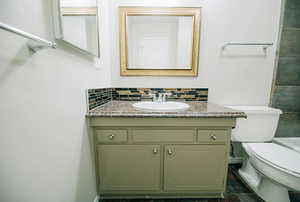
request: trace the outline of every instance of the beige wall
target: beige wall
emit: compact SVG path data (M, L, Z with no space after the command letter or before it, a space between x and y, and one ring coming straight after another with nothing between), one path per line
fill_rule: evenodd
M100 60L100 69L96 69L93 62L93 58L85 56L60 45L58 49L48 49L29 55L25 44L27 40L13 34L0 30L0 180L0 202L92 202L96 195L91 152L86 130L84 114L86 109L85 96L85 88L106 87L110 86L109 73L104 71L105 62ZM0 5L0 21L48 39L52 40L51 13L51 1L37 0L1 0Z
M276 47L279 29L280 10L281 0L253 0L249 1L231 0L127 0L109 0L109 7L110 27L111 55L112 85L115 87L209 87L209 101L220 104L231 105L267 105L269 102L272 83L272 77L274 66ZM118 5L125 6L168 6L202 7L202 20L199 71L199 77L192 78L168 77L120 77L119 60L118 25L117 11ZM221 56L221 46L227 42L273 42L275 45L269 48L266 58L263 56L263 52L261 48L254 50L251 48L241 47L234 49L227 49L226 56ZM239 53L243 53L242 57Z
M210 88L209 101L223 104L268 104L269 98L276 47L270 48L267 57L220 57L220 46L226 41L247 42L276 42L277 38L280 10L280 0L254 0L250 1L228 0L184 0L156 0L99 0L101 12L100 33L102 59L97 61L97 70L92 58L83 55L60 44L60 48L43 50L29 57L25 44L27 40L7 32L0 30L0 202L93 202L96 193L89 142L87 138L84 115L86 107L84 92L86 88L115 86L126 87L206 87ZM119 77L119 55L117 9L118 5L153 6L203 6L203 14L200 56L200 70L199 77L193 78ZM51 14L51 1L39 0L0 0L0 21L20 28L48 39L52 39Z

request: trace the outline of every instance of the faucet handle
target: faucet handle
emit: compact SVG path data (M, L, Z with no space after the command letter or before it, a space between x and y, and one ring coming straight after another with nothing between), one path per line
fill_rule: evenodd
M168 96L171 96L173 94L170 92L164 92L166 93L162 93L162 101L165 102L167 101Z
M153 91L149 91L146 95L154 97L152 96L156 96L156 95Z
M157 94L153 91L149 91L147 95L151 96L152 97L152 101L155 102L157 101Z
M147 94L150 95L156 95L157 93L155 91L151 90L150 91L149 90Z

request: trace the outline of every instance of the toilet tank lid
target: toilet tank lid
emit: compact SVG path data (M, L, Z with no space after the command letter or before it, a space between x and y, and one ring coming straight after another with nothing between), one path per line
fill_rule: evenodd
M234 110L242 111L247 114L282 114L282 111L279 109L273 108L266 106L225 106Z

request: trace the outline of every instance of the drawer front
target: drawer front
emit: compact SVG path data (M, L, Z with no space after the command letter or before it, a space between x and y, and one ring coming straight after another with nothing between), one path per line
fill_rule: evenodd
M127 130L96 130L97 142L100 143L112 143L123 142L127 142Z
M172 142L191 143L196 142L196 130L148 130L144 129L146 130L139 129L141 130L133 130L132 133L132 141L135 142L150 142L155 143Z
M222 143L226 144L229 137L229 135L227 131L225 130L198 130L198 143L205 143L218 144Z

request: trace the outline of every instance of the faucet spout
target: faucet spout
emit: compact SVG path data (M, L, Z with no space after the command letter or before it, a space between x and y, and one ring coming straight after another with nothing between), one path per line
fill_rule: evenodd
M148 95L152 97L152 101L155 102L166 102L169 95L170 96L172 95L172 93L157 93L159 94L152 92L151 91Z

